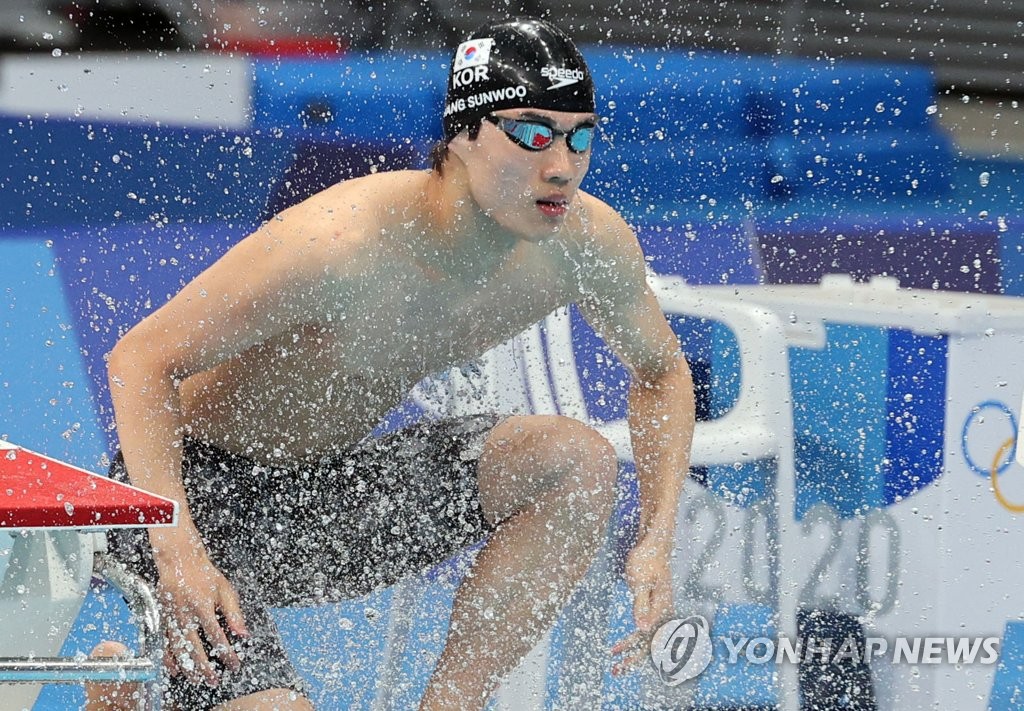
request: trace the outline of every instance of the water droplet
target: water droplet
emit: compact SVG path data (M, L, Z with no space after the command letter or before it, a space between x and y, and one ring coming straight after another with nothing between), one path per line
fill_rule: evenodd
M934 105L929 105L926 109L926 114L931 115L935 115L938 111L938 106L933 104Z
M51 53L53 57L58 57L62 56L62 50L59 48L54 48Z
M115 164L120 163L121 159L121 158L119 154L114 154L111 159Z
M988 171L984 171L979 174L978 180L979 178L979 183L981 187L987 187L989 183L991 175Z

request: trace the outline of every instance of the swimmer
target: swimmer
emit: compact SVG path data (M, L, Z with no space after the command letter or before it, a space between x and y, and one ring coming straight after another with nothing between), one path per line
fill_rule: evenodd
M632 372L628 416L640 485L639 535L624 564L637 630L614 646L619 672L641 664L653 625L673 612L669 560L694 424L693 381L679 345L645 280L644 259L634 234L614 209L581 190L598 130L593 81L583 58L567 35L544 20L518 18L481 26L454 53L443 117L444 139L433 151L430 170L380 173L334 185L268 221L126 334L110 353L109 372L120 446L111 475L182 503L179 527L112 533L111 553L155 584L169 630L167 705L179 709L312 709L266 608L313 604L359 596L424 570L476 542L485 541L456 594L443 650L419 705L423 711L481 709L497 686L550 627L600 548L615 501L616 455L608 441L581 422L566 417L484 415L419 423L384 436L368 435L419 379L473 359L535 323L556 308L573 302Z

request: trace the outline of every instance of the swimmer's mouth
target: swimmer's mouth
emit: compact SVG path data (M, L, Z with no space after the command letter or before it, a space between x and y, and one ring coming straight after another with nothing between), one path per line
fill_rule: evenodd
M548 216L557 217L564 215L567 211L568 207L568 200L561 196L549 196L548 198L538 199L536 203L541 212Z

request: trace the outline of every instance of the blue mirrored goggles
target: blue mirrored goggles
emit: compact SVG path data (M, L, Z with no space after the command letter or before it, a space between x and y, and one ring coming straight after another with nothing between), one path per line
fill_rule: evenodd
M540 151L550 147L558 136L565 136L568 147L573 153L583 153L591 149L597 125L591 123L583 123L566 132L557 129L545 123L533 120L504 118L488 114L485 119L501 129L508 138L527 150Z

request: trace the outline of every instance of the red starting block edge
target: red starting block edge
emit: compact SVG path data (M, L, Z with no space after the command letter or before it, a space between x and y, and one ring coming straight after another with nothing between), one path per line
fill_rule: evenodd
M106 529L124 527L172 526L177 525L178 511L177 502L113 480L61 461L0 440L0 529Z

